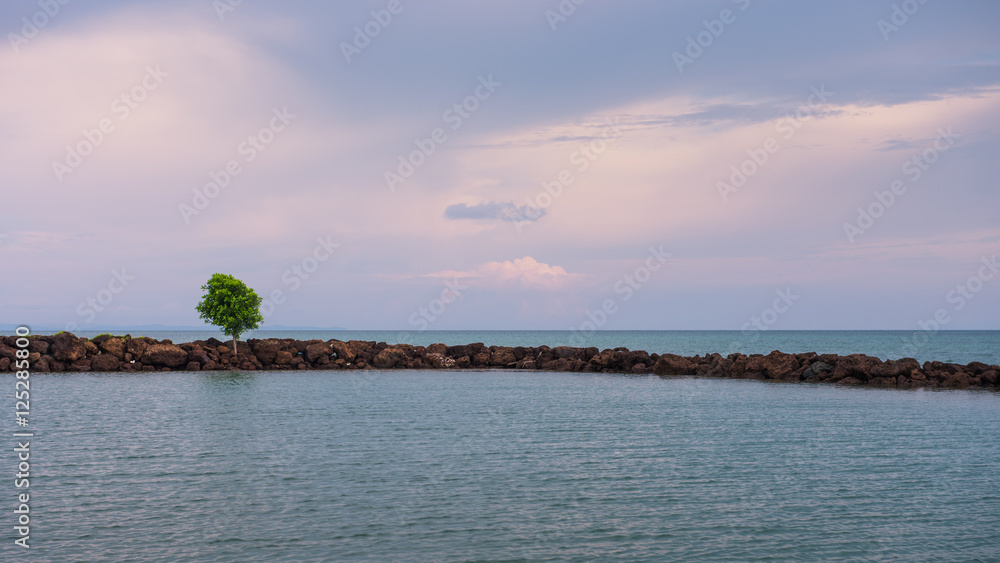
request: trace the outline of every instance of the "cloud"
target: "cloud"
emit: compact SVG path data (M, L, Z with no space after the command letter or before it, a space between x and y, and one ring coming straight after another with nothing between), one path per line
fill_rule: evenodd
M555 266L540 262L529 255L512 261L490 262L478 266L472 269L463 271L449 270L426 275L429 277L470 279L477 279L485 284L508 285L514 285L518 284L526 286L552 288L561 287L580 276L579 274L569 274L562 266Z
M545 210L527 206L517 206L512 202L500 202L490 201L470 206L464 203L454 204L447 207L445 211L445 217L452 220L471 219L495 219L512 222L519 221L536 221L546 214Z

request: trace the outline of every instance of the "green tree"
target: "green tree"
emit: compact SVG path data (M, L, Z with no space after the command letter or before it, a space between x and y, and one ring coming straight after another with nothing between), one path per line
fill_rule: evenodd
M225 335L232 336L235 356L239 335L246 331L256 329L264 319L259 310L262 300L253 289L231 275L215 273L202 288L206 293L196 308L204 322L218 326Z

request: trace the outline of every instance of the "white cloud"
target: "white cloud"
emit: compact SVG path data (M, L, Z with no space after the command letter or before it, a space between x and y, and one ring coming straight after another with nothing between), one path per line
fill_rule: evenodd
M476 279L486 284L508 285L515 284L552 289L565 286L581 276L580 274L570 274L563 267L551 265L538 261L529 255L512 261L495 262L488 262L471 269L463 271L449 270L426 275L428 277L451 278L465 279L469 278Z

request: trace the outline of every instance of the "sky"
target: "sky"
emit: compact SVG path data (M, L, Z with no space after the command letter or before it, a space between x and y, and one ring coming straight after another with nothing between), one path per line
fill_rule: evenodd
M201 325L195 307L210 276L218 271L241 278L264 298L265 326L342 327L361 330L570 329L1000 329L1000 195L997 172L1000 137L1000 2L967 0L802 2L798 1L394 0L335 2L241 0L101 1L35 0L0 4L0 179L4 212L0 217L0 322L85 330L138 325Z

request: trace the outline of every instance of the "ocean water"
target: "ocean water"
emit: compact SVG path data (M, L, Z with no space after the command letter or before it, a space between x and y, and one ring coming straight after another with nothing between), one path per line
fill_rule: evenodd
M919 362L936 361L966 364L975 361L1000 366L1000 331L942 331L935 333L920 331L694 331L607 331L585 332L555 331L262 331L250 333L241 338L275 338L360 340L425 345L441 342L454 345L482 342L488 345L521 346L562 345L605 348L627 347L632 350L693 356L714 353L725 355L735 352L766 354L774 350L790 353L815 352L841 354L862 353L883 359L916 358ZM133 334L172 340L177 343L213 337L226 341L226 336L214 331L146 331ZM95 337L99 332L81 332L77 336Z
M715 561L998 561L1000 550L1000 395L967 391L896 391L742 381L547 373L398 371L394 372L292 372L33 375L32 384L31 553L6 540L0 548L2 561L229 562L266 561L657 561L680 560ZM13 525L13 479L6 481L5 522ZM10 447L0 463L6 476L16 472Z

